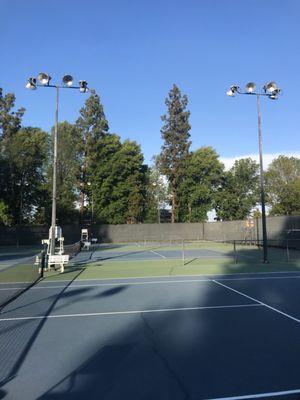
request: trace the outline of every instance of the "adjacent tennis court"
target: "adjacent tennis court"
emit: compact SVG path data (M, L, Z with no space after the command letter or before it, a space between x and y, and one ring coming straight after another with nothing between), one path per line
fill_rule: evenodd
M91 399L155 399L234 399L275 398L300 399L300 360L298 356L300 347L300 265L295 261L274 263L264 266L269 272L257 272L258 264L252 263L253 271L245 271L251 263L234 263L230 257L219 259L220 264L212 265L216 260L206 259L206 266L192 263L184 265L181 258L175 258L179 249L161 246L157 251L152 248L140 249L139 244L101 245L92 251L79 253L62 275L54 271L1 310L0 316L1 336L1 357L0 366L1 382L0 397L11 399L78 399L84 397ZM22 287L22 282L0 284L1 293ZM145 251L146 260L137 258ZM119 279L108 276L119 273ZM151 269L152 276L146 275ZM197 274L191 275L196 268Z

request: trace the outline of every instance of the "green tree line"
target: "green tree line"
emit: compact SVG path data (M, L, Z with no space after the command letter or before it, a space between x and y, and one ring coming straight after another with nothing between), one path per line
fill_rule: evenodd
M84 222L89 221L112 224L160 222L161 209L170 209L172 222L200 222L206 220L208 211L215 209L217 218L224 220L245 219L259 202L259 165L249 158L239 159L230 170L226 170L212 146L191 150L188 99L175 84L165 99L166 113L162 117L161 135L163 142L160 153L154 156L154 166L145 165L140 145L128 139L122 141L119 135L111 131L99 96L93 92L83 106L74 125L66 121L60 123L58 129L57 200L57 216L59 224ZM15 109L15 95L0 90L0 224L8 225L27 224L49 224L51 215L53 130L46 132L37 127L25 127L22 123L25 108ZM300 214L300 158L280 156L271 163L265 174L267 200L271 215L285 215Z

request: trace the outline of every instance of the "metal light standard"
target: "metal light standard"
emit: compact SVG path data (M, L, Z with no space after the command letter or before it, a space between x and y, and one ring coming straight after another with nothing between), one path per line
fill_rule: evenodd
M58 124L58 117L59 95L59 89L79 89L80 93L85 93L88 91L87 82L83 80L79 81L79 86L73 86L73 77L70 75L64 75L62 81L62 85L54 85L50 84L51 78L49 74L45 73L39 73L38 78L30 77L26 85L26 89L34 90L38 87L43 87L52 88L56 89L56 98L55 119L54 138L53 161L53 179L52 202L51 232L50 239L50 255L55 255L55 237L56 215L56 199L57 177L57 146ZM41 83L37 83L37 78L38 80Z
M262 144L261 120L260 101L260 96L266 96L270 99L277 100L280 93L280 90L275 82L272 81L266 84L263 88L263 92L256 92L256 84L252 82L248 83L245 88L245 91L241 91L239 85L232 85L226 94L231 97L234 97L235 93L256 96L257 100L258 126L259 151L260 171L260 190L261 198L262 220L263 246L263 262L268 264L267 234L266 222L265 203L265 195L264 184L263 167Z

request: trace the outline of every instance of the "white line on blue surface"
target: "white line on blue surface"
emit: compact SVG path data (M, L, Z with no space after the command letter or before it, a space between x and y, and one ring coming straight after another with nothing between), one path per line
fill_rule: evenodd
M125 279L141 279L139 278L119 278L105 278L101 280L95 279L77 280L69 286L70 288L75 287L90 287L113 286L134 285L169 284L186 283L209 282L213 282L214 279L205 278L201 279L187 279L177 280L173 279L171 280L149 281L145 281L131 282ZM293 279L300 278L300 276L271 276L269 277L257 277L225 278L218 278L217 281L237 281L258 280L289 279ZM61 288L66 287L62 284L65 282L70 282L65 280L47 280L43 283L49 284L49 285L43 286L38 284L29 290L52 289ZM18 283L16 282L12 282L10 283L2 283L2 285L6 285L7 287L0 287L0 291L13 290L22 289L28 286L8 287L8 285ZM102 282L108 280L121 280L121 282L101 283L76 284L76 282L94 281L98 281ZM63 283L60 285L50 285L52 283ZM21 284L26 282L19 282Z
M262 398L273 397L280 397L280 396L296 394L300 393L300 389L296 389L294 390L290 390L274 392L270 392L257 394L246 395L229 397L216 398L204 399L207 400L241 400Z
M27 320L46 319L63 318L78 317L92 317L97 316L118 315L152 313L172 312L181 311L207 310L222 309L242 308L251 307L260 307L260 304L254 303L256 304L243 304L235 305L207 306L191 307L177 308L155 309L138 310L126 311L115 311L107 312L71 314L59 314L39 316L16 317L0 318L0 322L9 321Z
M213 280L213 282L230 290L240 295L258 303L286 317L297 322L298 323L300 323L300 320L288 314L283 312L278 309L271 306L261 301L242 292L232 288L216 280Z
M152 253L157 255L161 257L162 258L166 259L167 257L153 250L150 250L151 253L152 251Z
M298 271L271 271L265 272L267 271L261 272L244 272L229 274L222 275L227 278L216 278L219 280L233 280L235 276L242 276L249 275L252 277L239 278L242 279L248 280L249 279L273 279L279 278L277 279L289 278L293 277L294 278L300 278L292 275L283 277L275 277L271 275L276 274L299 274L300 270ZM117 280L126 282L126 280L133 279L142 279L146 277L140 276L133 276L126 278L122 277L118 278L117 277L113 278L98 278L80 279L76 279L76 282L93 281L98 281ZM47 279L46 283L57 282L70 282L70 280L65 280L61 279L57 280L53 280ZM170 275L154 275L147 278L170 278ZM29 282L0 282L0 285L17 284L27 283ZM218 277L221 275L219 274L203 274L203 276ZM174 278L179 277L186 277L187 275L178 274L180 275L173 275ZM271 277L259 277L264 274L267 274ZM211 280L210 278L205 280ZM153 261L158 261L156 260L150 260ZM259 276L256 278L255 275ZM194 280L197 281L197 279Z

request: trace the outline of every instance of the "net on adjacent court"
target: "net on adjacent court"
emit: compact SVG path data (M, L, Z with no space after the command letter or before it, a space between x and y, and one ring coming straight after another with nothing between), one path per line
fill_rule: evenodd
M240 240L218 241L202 241L184 240L182 246L183 261L184 265L191 264L195 264L199 260L226 260L230 263L239 264L253 264L261 263L263 258L263 240ZM267 242L268 260L271 262L300 262L300 240L289 240L280 238L278 239L269 239Z
M206 240L184 240L182 243L182 256L184 265L186 265L197 262L197 260L219 260L230 259L235 260L235 246L233 242L220 241Z
M39 248L20 247L16 248L6 248L0 250L0 309L17 297L26 290L37 282L38 282L41 277L40 265L36 264L35 265L36 257L40 250Z
M73 244L67 245L64 246L64 254L66 254L70 256L70 258L72 258L76 256L81 250L82 246L82 242L80 241L77 242Z

